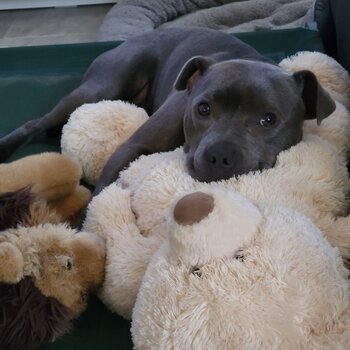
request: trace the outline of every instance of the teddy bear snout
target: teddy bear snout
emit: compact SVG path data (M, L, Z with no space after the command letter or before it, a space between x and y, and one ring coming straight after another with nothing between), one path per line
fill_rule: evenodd
M214 205L214 199L212 195L201 192L194 192L183 197L178 201L174 208L173 216L175 221L180 225L192 225L201 221L209 215L213 211Z

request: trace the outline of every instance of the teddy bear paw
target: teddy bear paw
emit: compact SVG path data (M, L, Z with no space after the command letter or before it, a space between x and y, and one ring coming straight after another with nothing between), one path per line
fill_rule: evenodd
M112 184L104 189L99 195L93 198L88 208L86 219L83 226L84 230L98 234L106 239L106 235L113 235L129 233L132 234L136 231L130 228L135 228L136 219L134 214L131 209L130 192L121 188L117 184Z

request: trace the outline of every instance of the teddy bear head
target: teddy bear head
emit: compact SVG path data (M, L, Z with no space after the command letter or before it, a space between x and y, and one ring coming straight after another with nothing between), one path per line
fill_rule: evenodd
M136 347L176 348L265 349L278 348L289 349L327 344L332 347L336 341L349 341L350 321L350 287L348 277L349 273L343 265L339 252L326 241L320 232L307 218L292 210L276 205L253 204L241 194L224 189L211 187L202 191L186 195L176 202L169 215L168 237L151 261L142 282L133 313L132 334Z

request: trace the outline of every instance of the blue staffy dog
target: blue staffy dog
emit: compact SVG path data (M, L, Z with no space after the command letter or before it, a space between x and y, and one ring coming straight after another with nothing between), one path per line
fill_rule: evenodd
M273 167L278 153L298 143L302 136L303 120L317 118L318 123L334 111L335 103L310 71L301 71L291 75L284 72L274 63L233 36L212 30L196 28L156 30L133 38L98 57L91 65L86 73L80 86L60 101L53 110L41 118L29 121L0 140L0 157L3 161L19 146L41 132L64 124L75 109L85 103L97 102L104 99L119 99L132 102L144 108L152 116L127 141L116 150L104 168L95 190L95 195L118 177L119 172L140 155L171 150L183 144L187 157L188 173L197 180L208 182L228 178L254 170Z

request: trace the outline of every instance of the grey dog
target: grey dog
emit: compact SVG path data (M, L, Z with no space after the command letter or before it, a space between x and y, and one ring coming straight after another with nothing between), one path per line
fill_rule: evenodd
M335 103L326 91L321 87L313 73L305 70L289 75L276 64L233 36L213 30L196 28L173 28L153 31L133 38L100 56L92 63L79 86L55 106L53 110L41 118L29 121L0 140L0 157L4 160L19 146L37 134L65 123L74 109L83 104L108 99L119 99L132 102L146 109L150 117L129 139L116 150L104 168L95 190L95 195L118 177L119 172L140 155L171 150L183 144L186 155L188 172L193 178L207 182L225 179L252 171L273 167L278 153L301 141L303 120L316 118L319 123L335 110Z

